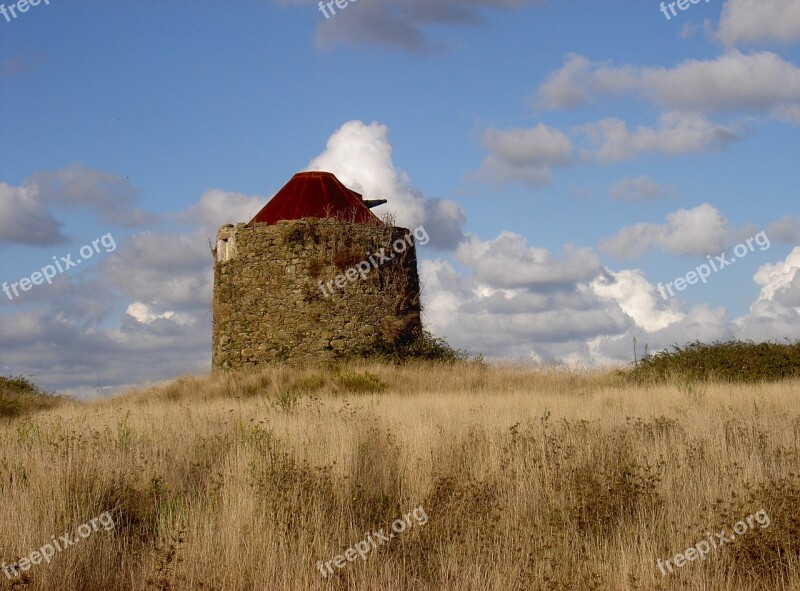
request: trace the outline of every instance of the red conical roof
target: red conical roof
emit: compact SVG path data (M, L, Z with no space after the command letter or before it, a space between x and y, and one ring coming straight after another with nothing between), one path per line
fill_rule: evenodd
M342 220L373 225L382 225L381 220L370 211L363 202L360 194L347 188L331 172L298 172L255 216L248 225L265 222L273 224L281 220L293 220L305 218L334 218Z

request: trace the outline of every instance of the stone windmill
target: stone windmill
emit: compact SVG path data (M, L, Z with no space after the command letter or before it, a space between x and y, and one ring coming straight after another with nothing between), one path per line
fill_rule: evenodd
M387 201L365 199L342 184L332 173L306 172L296 174L250 222L222 226L218 232L215 251L212 348L212 368L225 370L253 367L267 363L323 361L354 353L362 354L377 346L399 344L413 339L421 333L419 286L415 245L411 231L384 223L369 210Z

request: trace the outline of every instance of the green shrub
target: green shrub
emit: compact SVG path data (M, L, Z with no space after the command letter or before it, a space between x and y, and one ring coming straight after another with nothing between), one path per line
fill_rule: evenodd
M755 383L800 377L800 341L786 344L732 341L709 344L695 342L683 346L673 345L672 349L646 356L634 364L633 368L625 373L626 377L637 383L660 383L674 381L684 384L691 384L695 381L715 380L736 383Z
M42 391L26 377L8 377L0 376L0 417L15 417L54 407L61 402L60 398L48 394Z
M423 330L419 335L406 341L402 340L398 342L391 343L379 338L373 346L357 348L348 353L348 357L354 358L373 359L400 364L401 363L417 361L432 361L449 363L470 361L474 358L468 351L451 347L444 339L435 336L428 331ZM474 360L479 362L483 359L478 355Z

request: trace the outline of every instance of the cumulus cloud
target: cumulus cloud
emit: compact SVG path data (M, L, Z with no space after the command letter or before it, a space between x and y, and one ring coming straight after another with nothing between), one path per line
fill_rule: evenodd
M553 168L573 165L581 160L590 159L606 164L632 159L642 153L655 153L670 156L721 150L739 137L736 127L713 123L700 114L676 111L661 113L657 127L639 126L630 131L625 122L614 117L573 127L570 131L572 138L560 130L541 124L533 128L502 131L492 128L484 133L482 142L488 153L474 177L500 185L513 181L520 181L539 188L550 183ZM645 176L637 179L624 179L612 189L615 198L633 201L658 198L666 191ZM581 157L574 155L579 149Z
M145 324L149 324L159 319L169 319L174 316L174 312L168 311L161 314L154 313L148 305L142 302L134 302L128 306L126 313L139 322Z
M684 23L678 35L679 38L683 39L687 39L693 36L700 28L700 26L689 21Z
M659 184L644 174L634 178L623 178L612 186L610 190L610 194L614 199L629 202L639 202L656 200L663 197L671 192L671 187L667 187Z
M722 42L729 46L739 43L747 43L775 41L788 43L800 40L800 0L727 0L724 4L720 20L718 36Z
M213 190L204 193L194 205L177 217L200 228L184 233L160 234L152 231L139 233L117 242L117 249L96 266L78 268L58 277L54 283L28 295L24 303L35 304L36 308L13 305L0 321L0 352L7 370L32 376L45 387L83 396L134 383L140 384L168 378L181 373L206 371L210 361L212 258L204 230L217 225L224 212L242 216L266 200ZM104 196L119 194L113 190L105 192L98 186L105 177L86 176L100 182L83 184L70 175L57 176L50 188L55 196L50 200L77 206L86 205L111 218L118 219L124 209L133 210L129 202L119 209L107 205ZM17 193L28 191L40 194L46 184L41 177L36 182L26 183ZM86 187L87 195L79 197L79 187Z
M590 248L567 247L559 257L545 248L528 245L524 237L504 231L494 239L484 241L470 235L457 249L456 258L465 270L464 275L457 272L451 263L443 260L423 260L421 270L424 293L426 324L438 334L445 335L454 345L485 353L488 357L534 361L567 360L584 362L591 357L588 341L600 335L610 336L626 332L636 322L631 314L636 306L622 307L613 295L631 286L618 286L619 279L602 266ZM651 297L650 308L656 309L670 306Z
M511 180L522 181L535 186L547 185L550 181L550 167L569 165L573 158L573 148L571 140L560 130L541 124L534 128L505 130L489 129L483 134L482 143L489 153L482 163L478 176L491 181L501 183Z
M133 186L126 180L114 174L90 169L80 164L74 164L56 171L37 173L26 179L25 185L34 191L40 202L67 208L83 206L95 211L101 220L121 226L132 227L156 221L157 218L134 207L135 193Z
M629 131L625 122L615 118L610 118L576 127L575 131L585 136L591 148L586 153L602 163L612 163L632 158L640 153L658 153L672 156L721 149L737 138L736 130L711 122L700 115L677 112L669 112L661 115L658 127L639 126L633 131Z
M30 186L14 187L5 183L0 183L0 242L39 246L44 246L62 243L67 240L60 230L60 224L46 207L40 202L36 189Z
M551 74L540 86L535 97L536 106L546 109L561 109L586 105L603 96L621 97L631 95L664 109L655 126L639 125L632 129L624 120L612 117L572 127L567 133L543 124L533 128L507 130L489 129L483 135L482 142L488 153L479 170L479 178L496 182L521 181L536 187L550 184L553 167L573 165L580 160L575 154L606 164L627 160L644 153L673 156L722 150L739 138L747 119L740 118L732 123L713 122L708 115L721 112L765 114L779 121L800 124L800 67L769 51L743 53L734 49L712 60L686 60L671 68L616 65L609 62L594 62L579 54L566 54L562 68ZM642 200L662 192L650 182L641 178L625 180L613 190L617 199Z
M703 256L722 252L730 232L728 221L720 211L707 202L692 209L680 209L667 215L666 220L663 224L641 223L623 227L615 237L600 241L600 249L621 258L628 259L639 258L655 247L679 256Z
M677 321L657 330L647 331L642 326L634 325L617 335L602 335L589 341L589 348L591 359L597 362L618 364L633 361L632 339L636 337L638 342L637 349L640 357L646 347L651 354L669 348L676 343L683 344L697 340L705 342L725 341L735 337L735 331L727 316L726 310L721 307L712 307L706 304L700 304L691 308Z
M753 278L756 284L762 287L754 307L763 302L772 302L779 301L784 305L788 305L796 312L800 313L800 281L800 247L795 247L787 256L785 260L774 264L766 264L761 266L755 274Z
M8 371L32 376L44 387L82 395L96 391L95 386L118 387L124 384L143 383L168 378L181 373L206 371L210 360L210 311L212 258L205 238L201 233L168 235L145 232L118 242L116 251L108 254L98 266L77 268L58 277L53 285L40 287L21 303L34 303L36 307L10 306L12 312L2 314L0 322L0 354Z
M800 124L800 104L795 104L793 105L783 105L775 108L772 112L772 116L776 119L787 123Z
M784 260L777 263L762 265L754 275L753 280L760 288L759 296L750 308L750 313L734 321L739 334L744 338L760 341L773 340L782 336L795 338L800 330L800 247L795 247Z
M169 320L159 320L148 325L140 323L129 317L129 322L110 328L95 323L87 324L63 313L55 301L52 307L27 310L4 316L0 326L0 349L3 353L4 371L16 372L24 367L24 372L45 388L58 389L60 393L90 394L108 386L118 387L125 384L135 383L142 384L186 373L200 373L207 370L210 363L209 345L210 321L198 322L192 325L180 325Z
M599 260L590 249L567 246L561 258L554 257L546 248L529 247L525 238L512 232L504 231L495 240L483 241L471 235L456 249L456 259L471 269L476 280L501 288L510 288L538 286L543 287L587 281L601 273L602 267Z
M593 62L580 54L568 54L561 69L550 76L539 88L537 103L541 108L562 109L590 103L594 97L633 94L665 109L708 113L729 110L744 110L764 113L785 112L800 104L800 68L769 51L743 53L737 50L731 50L713 60L687 60L671 68L658 67L614 66L606 62Z
M197 203L192 205L184 212L178 215L178 219L186 223L197 225L206 235L215 236L220 226L231 223L249 222L268 201L267 197L257 196L250 196L239 193L225 191L217 189L211 189L203 193Z
M27 178L19 188L0 182L0 241L35 246L45 246L63 243L68 240L61 231L59 222L51 208L67 209L85 207L95 211L101 221L120 226L136 226L157 220L155 216L142 212L134 207L135 198L133 188L127 181L116 175L93 170L78 164L55 171L36 173Z
M624 312L633 319L636 325L650 332L660 330L683 319L685 315L678 307L677 300L671 300L665 304L654 286L647 281L643 273L639 269L615 271L608 270L602 275L590 283L592 290L599 296L615 301Z
M409 176L395 168L392 159L393 150L388 138L389 128L374 122L368 125L355 119L344 124L329 138L325 151L311 161L307 170L320 170L332 172L348 187L362 194L368 199L386 198L389 203L374 211L380 216L384 212L394 213L397 225L412 228L424 225L430 237L430 246L445 249L453 248L463 237L462 231L465 215L457 203L447 200L427 197L412 186Z
M540 107L548 109L559 109L570 108L590 103L589 86L587 78L593 65L589 59L579 54L571 53L565 56L562 68L550 76L538 89L538 103Z
M422 267L422 280L430 296L425 298L424 322L438 334L445 335L453 345L485 353L489 357L522 360L540 360L563 359L572 352L585 353L585 339L598 334L617 334L625 331L632 321L615 302L599 297L585 284L564 284L556 282L548 286L544 285L510 290L496 287L478 280L472 273L461 277L447 261L424 261Z
M540 4L542 0L359 0L343 9L336 9L337 16L340 10L346 11L346 18L332 17L322 21L317 30L316 42L319 47L327 47L338 43L355 44L366 44L389 47L414 52L424 52L443 48L440 44L431 40L425 29L437 25L477 25L484 22L483 12L490 10L510 10ZM285 4L316 6L318 0L281 0Z
M770 224L767 228L766 233L770 238L784 242L791 243L796 243L800 242L800 216L787 214L784 218Z
M184 311L204 312L210 308L212 279L211 274L213 260L205 237L198 234L161 234L146 232L133 236L117 249L116 256L111 257L102 265L102 272L110 284L115 286L129 299L146 304L151 314L161 315L167 312Z
M702 256L720 254L735 243L744 243L762 232L765 236L756 238L756 243L764 250L774 241L794 244L800 241L800 216L789 215L768 225L763 232L751 223L741 227L732 227L721 211L707 203L691 209L680 209L667 215L664 224L643 222L623 227L614 237L601 240L599 244L601 251L623 259L638 259L652 249L657 248L678 256ZM760 243L765 238L765 245Z
M471 235L459 249L457 256L465 271L460 274L449 261L423 261L421 273L424 286L425 322L435 333L444 335L456 346L482 352L488 357L543 362L556 360L577 363L623 362L631 358L631 336L662 332L664 347L674 342L670 328L677 325L696 326L702 314L684 312L677 300L665 302L639 269L614 271L601 266L590 249L571 249L558 258L544 248L529 246L523 238L505 231L494 240L482 241Z

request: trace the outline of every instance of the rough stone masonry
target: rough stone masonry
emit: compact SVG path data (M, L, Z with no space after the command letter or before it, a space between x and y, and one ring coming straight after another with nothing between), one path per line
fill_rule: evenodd
M389 226L378 227L328 218L306 218L270 224L265 223L228 225L220 227L215 250L212 349L212 367L216 370L250 368L269 363L300 363L329 361L350 353L366 351L380 344L396 344L415 338L421 331L419 287L415 246L408 229ZM382 248L387 249L396 239L406 239L411 247L361 280L350 282L332 297L324 297L317 285L328 281Z

